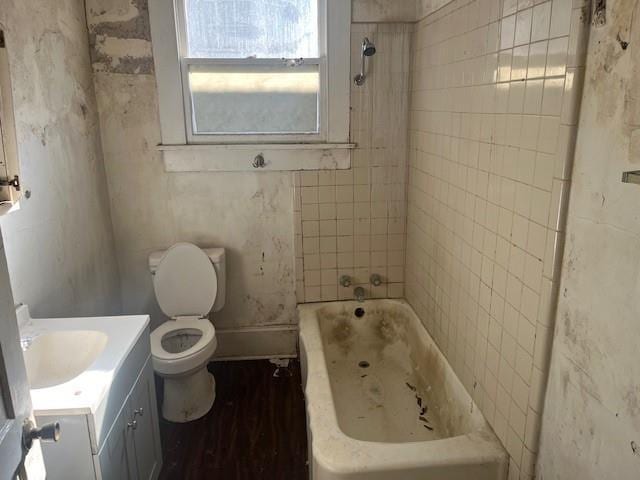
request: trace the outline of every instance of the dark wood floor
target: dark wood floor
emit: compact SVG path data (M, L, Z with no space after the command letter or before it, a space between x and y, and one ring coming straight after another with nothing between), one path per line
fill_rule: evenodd
M203 418L186 424L174 424L161 420L161 431L164 460L164 466L160 476L160 480L194 480L198 479L227 480L307 480L307 453L306 418L301 381L299 361L292 361L287 368L280 368L274 378L277 367L268 361L212 362L208 368L215 375L217 396L212 410Z

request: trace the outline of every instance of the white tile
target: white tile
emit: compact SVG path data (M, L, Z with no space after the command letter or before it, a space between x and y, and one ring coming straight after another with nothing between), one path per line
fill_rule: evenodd
M527 68L529 53L529 45L522 45L512 49L511 80L521 80L527 77Z
M529 387L520 376L516 374L514 376L511 394L513 403L510 406L510 414L509 416L511 425L512 412L514 409L513 416L513 422L516 423L518 435L523 439L525 434L526 420L523 412L528 410Z
M303 186L317 186L318 184L318 172L314 171L310 171L312 172L300 172L300 185Z
M506 17L501 20L500 39L500 49L506 49L514 47L515 25L516 18L515 14L510 16Z
M511 15L517 11L518 0L503 0L503 4L502 13L503 16Z
M318 203L331 203L336 201L336 191L335 186L331 185L318 186Z
M542 107L541 110L542 115L553 115L560 116L562 109L562 101L565 78L548 78L544 80Z
M320 253L337 252L337 244L336 237L319 237L319 249Z
M542 105L543 89L543 79L539 79L535 80L526 80L526 87L523 111L525 114L536 115L540 113Z
M551 1L546 2L533 7L532 22L531 41L535 42L549 38L549 32L551 17Z
M302 204L314 203L318 203L318 187L302 187L301 192Z
M304 294L306 303L307 302L314 302L321 301L321 294L320 287L318 286L311 286L305 285Z
M319 286L321 283L321 279L320 270L306 270L304 273L304 280L305 286Z
M537 150L545 153L552 154L556 153L560 130L560 119L556 117L543 117L541 118L539 135L537 143Z
M556 37L569 35L572 5L572 0L553 0L552 5L552 10L550 30L550 37Z
M319 221L302 221L302 231L304 237L315 237L319 236Z
M545 73L546 63L547 59L548 41L546 40L533 43L529 46L529 52L527 76L528 79L544 77Z
M319 236L336 236L337 232L336 231L336 220L321 220L319 223ZM303 232L304 235L304 229Z
M508 105L508 113L517 114L523 113L524 106L525 88L525 82L520 81L516 81L510 83L510 89Z
M308 220L319 220L319 213L318 204L312 203L314 204L303 204L301 207L301 218L303 221Z
M533 188L531 192L531 208L529 218L533 221L541 225L546 225L549 217L549 211L551 199L551 194L547 191L535 188Z
M320 268L324 270L329 269L337 269L337 253L324 253L320 255Z
M337 218L336 211L336 203L328 203L324 204L318 204L318 218L321 220L334 220ZM304 209L303 211L303 217L304 215Z
M318 185L335 185L336 172L341 172L342 170L335 171L333 170L322 170L317 172L318 178ZM306 172L303 172L303 176ZM348 171L350 170L345 170Z
M549 40L548 46L545 76L560 76L566 74L567 65L568 43L568 37L562 37Z
M517 13L516 17L514 46L517 46L527 44L530 42L531 29L532 21L532 9L526 9Z
M522 290L522 300L520 306L520 310L523 316L530 322L535 322L537 317L539 304L539 295L528 287L524 286Z

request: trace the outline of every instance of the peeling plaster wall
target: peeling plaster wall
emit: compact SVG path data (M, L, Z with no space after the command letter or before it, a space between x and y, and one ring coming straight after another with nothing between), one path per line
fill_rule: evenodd
M453 0L352 0L352 22L373 22L377 23L381 22L385 23L390 22L416 22L435 12Z
M416 21L416 16L417 0L352 0L352 20L355 22L412 22Z
M294 256L294 174L285 172L250 173L165 173L159 152L154 148L160 141L157 96L148 19L147 0L87 0L87 15L105 161L110 193L118 258L122 279L122 299L125 312L151 312L154 325L165 319L157 308L147 264L147 256L153 250L166 248L178 240L190 241L203 246L222 246L228 249L228 276L227 305L213 317L216 327L229 329L262 325L296 324L295 309L296 300ZM415 2L406 0L390 9L391 2L377 0L374 11L354 10L354 21L389 21L388 12L415 12ZM371 0L359 1L361 6Z
M607 2L607 25L599 28L591 27L585 81L568 213L567 234L552 359L543 420L539 469L541 479L620 480L638 479L640 470L640 367L637 350L640 343L640 208L640 186L620 183L621 172L640 168L640 9L638 0Z
M32 193L31 197L20 202L20 210L4 217L0 220L15 302L28 303L34 316L94 315L120 313L120 303L117 266L99 134L98 119L87 39L84 5L82 0L63 0L51 2L0 0L0 22L5 26L12 78L22 184Z
M147 259L150 252L168 247L178 241L189 241L201 246L218 246L227 248L227 295L225 308L213 316L217 329L264 325L295 324L295 293L293 236L293 196L292 175L286 172L194 173L165 173L160 153L154 148L160 141L156 86L153 65L146 0L87 0L87 10L95 84L99 108L102 140L113 215L114 230L122 282L122 301L126 313L150 312L154 326L164 320L155 300Z

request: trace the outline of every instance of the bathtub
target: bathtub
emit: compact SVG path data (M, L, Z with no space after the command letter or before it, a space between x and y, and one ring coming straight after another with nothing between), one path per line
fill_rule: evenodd
M508 456L498 439L409 305L400 300L371 300L360 303L350 301L299 305L301 363L307 413L310 477L314 480L503 480L507 476Z

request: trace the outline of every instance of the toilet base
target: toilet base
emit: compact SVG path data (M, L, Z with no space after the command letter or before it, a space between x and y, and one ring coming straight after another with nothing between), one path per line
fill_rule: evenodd
M171 422L184 423L198 419L207 414L213 405L215 398L215 377L207 370L206 365L192 373L182 376L170 376L164 377L164 396L162 408L162 417Z

